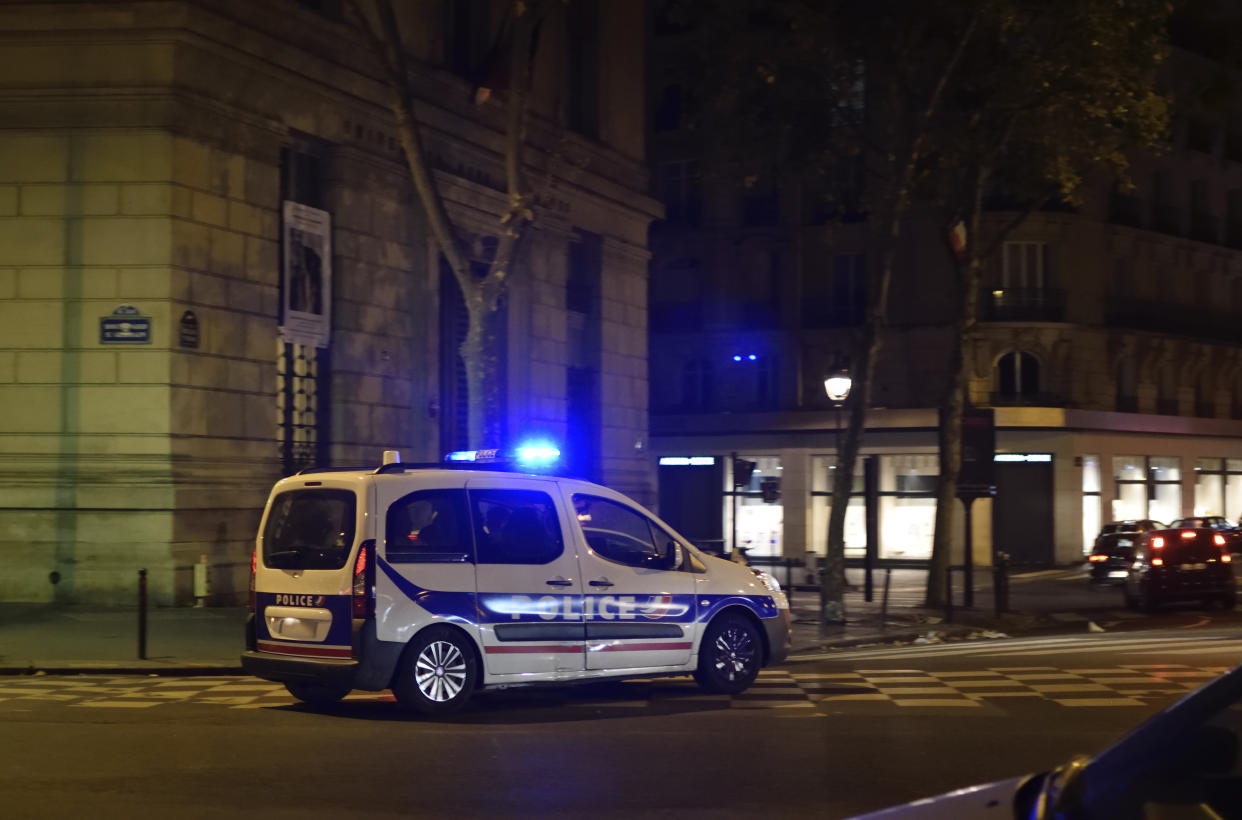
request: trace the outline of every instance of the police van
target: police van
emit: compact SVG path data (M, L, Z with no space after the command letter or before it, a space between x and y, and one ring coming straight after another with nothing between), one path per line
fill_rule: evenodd
M708 692L738 693L750 686L762 666L783 660L788 647L790 615L786 597L772 577L699 551L657 517L623 495L595 483L467 461L430 466L402 464L397 453L388 450L379 469L305 471L277 482L268 499L253 553L247 648L240 660L247 673L283 683L294 697L314 706L330 705L354 690L392 690L400 704L426 715L458 710L476 690L544 683L691 674Z

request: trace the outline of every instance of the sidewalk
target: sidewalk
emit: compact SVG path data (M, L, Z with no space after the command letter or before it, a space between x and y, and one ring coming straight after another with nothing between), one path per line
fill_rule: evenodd
M152 608L148 616L146 660L138 658L138 621L136 608L108 608L38 604L0 604L0 674L111 674L218 675L240 673L239 656L244 647L245 608ZM862 570L848 569L846 578L853 586L846 595L847 624L822 629L818 621L819 594L817 588L796 586L791 595L793 612L793 653L845 646L959 639L1050 628L1082 630L1094 614L1120 609L1120 597L1088 590L1083 569L1076 568L1016 575L1011 579L1010 613L993 618L990 574L983 570L976 575L974 609L955 611L952 624L945 621L945 611L923 609L925 570L892 570L887 615L881 613L886 572L874 572L874 597L870 603L863 601ZM961 587L954 593L960 605Z

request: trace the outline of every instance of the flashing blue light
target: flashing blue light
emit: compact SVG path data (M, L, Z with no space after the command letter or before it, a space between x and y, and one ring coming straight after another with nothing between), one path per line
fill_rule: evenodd
M477 461L478 451L473 450L467 451L455 451L448 453L445 457L445 461L456 462L472 462Z
M532 467L546 467L557 461L561 454L559 449L547 442L532 442L518 447L516 453L518 462L525 466Z
M753 353L748 355L748 360L753 361L757 360L757 355Z
M742 361L742 356L740 355L735 355L732 357L733 361L738 362Z

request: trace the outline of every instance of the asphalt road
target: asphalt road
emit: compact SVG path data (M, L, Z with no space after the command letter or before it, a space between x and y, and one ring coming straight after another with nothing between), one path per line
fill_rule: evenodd
M829 653L766 671L755 689L741 697L705 696L683 679L483 694L467 712L449 721L427 722L402 715L386 695L353 696L332 713L315 713L294 704L281 688L250 678L42 677L0 678L0 788L6 817L234 818L451 817L844 817L965 785L1048 768L1079 752L1095 752L1168 702L1242 659L1242 629L1227 627L869 649Z

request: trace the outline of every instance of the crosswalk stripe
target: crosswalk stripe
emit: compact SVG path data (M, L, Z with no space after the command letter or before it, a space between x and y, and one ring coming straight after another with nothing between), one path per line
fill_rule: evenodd
M842 652L828 652L799 656L796 661L865 659L869 660L906 659L958 655L1026 656L1048 654L1053 650L1058 654L1078 654L1092 652L1135 653L1167 648L1173 653L1199 654L1236 648L1242 655L1242 640L1212 637L1179 637L1130 639L1111 636L1104 638L1093 635L1029 641L995 641L943 644L880 650L854 650ZM1198 643L1202 646L1187 647L1187 643Z

